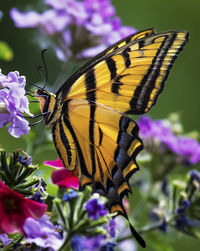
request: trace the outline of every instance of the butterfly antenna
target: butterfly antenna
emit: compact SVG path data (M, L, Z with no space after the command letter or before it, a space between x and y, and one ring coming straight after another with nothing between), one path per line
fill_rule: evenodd
M29 83L31 85L37 88L41 88L41 87L35 84ZM41 66L40 65L40 67L41 67ZM39 68L39 67L38 66L38 68ZM38 70L37 69L37 71L38 71Z
M42 56L42 60L45 71L45 76L44 80L45 84L43 88L44 90L47 84L48 78L48 74L47 67L45 59L45 53L47 50L48 49L44 49L41 54Z
M44 83L45 82L46 82L45 76L43 75L42 68L44 67L40 66L37 68L37 71L41 77ZM45 86L42 88L43 90L46 85L45 83Z
M32 124L29 124L29 126L34 126L42 122L44 120L42 119Z
M39 103L39 101L35 100L29 100L29 103Z

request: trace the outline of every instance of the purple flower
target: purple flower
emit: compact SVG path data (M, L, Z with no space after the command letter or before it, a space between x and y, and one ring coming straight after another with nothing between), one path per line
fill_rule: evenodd
M84 57L90 57L94 56L108 46L129 35L136 32L134 28L126 26L122 26L120 18L115 16L115 9L109 0L86 0L82 1L74 0L45 0L46 4L52 7L41 14L34 11L22 13L15 8L10 11L10 15L17 27L22 28L32 28L36 27L39 28L52 39L57 56L60 60L65 61L71 56L76 56L77 58Z
M186 211L189 207L190 205L190 201L186 199L180 202L179 206L175 211L176 215L175 220L175 227L178 229L184 229L186 225L190 224L190 222L189 218L185 215Z
M102 246L101 245L100 251L114 251L115 249L114 248L117 244L114 242L109 242L111 241L108 242Z
M78 197L79 196L77 192L76 191L72 189L73 190L71 190L67 193L65 193L63 197L63 201L70 201Z
M180 156L182 160L182 161L187 160L189 163L194 164L198 163L200 160L200 145L196 140L186 137L178 137L177 140L178 149L177 151Z
M107 45L106 47L106 44L99 44L99 45L85 49L80 53L78 54L78 58L82 58L83 57L88 58L93 56L99 53L105 49L106 49Z
M69 15L65 14L67 13L61 10L59 11L52 10L48 10L41 14L38 13L33 11L25 13L22 13L15 8L12 8L10 12L11 17L14 21L16 26L20 28L30 28L39 27L49 34L52 35L58 32L60 32L71 23L71 19Z
M190 205L190 201L186 199L181 201L179 206L177 210L176 208L176 213L181 214L185 213L185 212L188 208Z
M88 237L75 235L72 239L71 242L71 246L73 250L74 251L80 251L84 250L91 251L98 251L100 247L101 247L104 242L106 238L106 236L102 235L98 235L94 237Z
M32 157L31 156L27 156L23 157L24 156L19 155L18 160L22 165L26 166L30 165L32 161Z
M32 218L27 218L24 224L23 228L26 234L26 241L28 242L32 242L39 246L44 248L49 247L51 247L57 250L62 243L62 238L59 232L57 232L54 225L50 222L49 217L50 216L45 215L43 216L37 220L36 220Z
M108 227L108 231L110 235L110 236L114 238L116 234L116 230L117 224L115 220L113 219L112 218L109 222Z
M88 13L90 13L92 15L93 13L97 13L101 14L102 17L107 18L113 17L115 14L115 10L113 6L111 5L110 0L84 0L84 4Z
M176 150L177 146L176 136L172 133L170 128L169 127L165 125L165 122L161 120L153 121L150 117L146 116L142 116L138 122L138 123L140 130L140 135L141 137L144 141L145 142L152 144L152 142L156 144L161 144L161 145L163 148L164 149L168 148L176 153L177 149Z
M160 222L161 222L159 226L158 225L158 230L165 232L169 231L168 230L168 224L164 216L162 214L162 217L158 211L154 209L154 211L153 209L150 213L150 217L151 217L153 221Z
M14 137L19 137L23 134L28 134L28 132L30 128L28 125L28 121L26 121L23 117L22 113L26 113L30 115L32 115L29 111L28 104L28 100L26 96L25 95L25 90L26 80L24 76L20 76L18 71L8 73L8 75L7 76L1 73L1 70L0 72L0 127L4 127L6 124L10 122L10 125L8 129L9 133Z
M44 203L44 200L42 195L41 192L37 192L29 199L42 203Z
M7 234L3 233L4 234L0 234L0 244L1 242L5 245L7 245L11 243L12 241L12 239L8 238Z
M20 28L24 28L28 27L32 28L38 26L40 17L40 14L34 11L31 11L24 13L19 12L16 8L12 8L10 12L10 15L14 22L16 27Z
M177 229L181 229L182 230L190 223L189 218L183 214L179 214L175 219L175 226Z
M105 216L108 212L106 208L105 210L105 202L99 199L99 194L94 193L93 198L89 200L85 203L84 208L88 213L89 218L96 220L101 216Z
M188 137L178 136L173 133L168 125L167 126L164 120L151 121L153 120L151 118L146 116L142 116L138 122L138 123L140 130L140 135L144 142L145 143L151 147L152 144L157 145L158 145L161 151L164 152L167 150L169 150L176 154L179 161L180 162L184 163L188 162L190 164L195 164L199 162L200 160L200 144L195 140Z
M191 183L196 180L199 184L200 182L200 174L197 170L193 170L189 173L190 175L190 183Z
M168 230L168 224L164 219L163 221L158 228L159 230L166 233Z
M119 250L124 251L137 251L138 249L137 250L137 245L135 243L132 239L127 239L119 243L117 247L118 247Z

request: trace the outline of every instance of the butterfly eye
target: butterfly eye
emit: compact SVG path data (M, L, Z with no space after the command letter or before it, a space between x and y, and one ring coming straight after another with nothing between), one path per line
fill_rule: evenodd
M42 96L43 97L48 95L47 92L40 88L38 89L37 89L35 93L37 94L35 95Z

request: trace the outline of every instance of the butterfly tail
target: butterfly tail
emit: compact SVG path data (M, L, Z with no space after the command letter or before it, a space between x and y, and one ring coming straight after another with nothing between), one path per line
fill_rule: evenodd
M130 230L132 234L137 241L141 246L143 248L147 247L146 246L146 244L144 240L138 233L135 229L131 224L129 221L129 224Z
M132 234L134 238L135 238L142 248L146 248L146 244L144 240L141 236L135 229L130 222L126 212L124 208L123 207L122 205L123 211L123 215L121 212L121 215L125 217L129 224L129 227Z

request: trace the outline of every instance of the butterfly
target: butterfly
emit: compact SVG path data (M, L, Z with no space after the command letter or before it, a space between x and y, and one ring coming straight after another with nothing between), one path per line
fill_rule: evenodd
M138 135L139 129L136 123L127 115L132 114L139 115L148 112L155 103L164 86L170 70L175 60L187 42L189 37L189 33L184 31L171 31L160 33L155 33L153 29L148 29L132 35L116 43L88 61L65 82L58 90L56 94L48 92L41 87L36 90L45 125L51 127L54 142L57 152L65 167L75 175L79 177L80 187L82 191L86 185L90 185L94 192L98 192L108 198L108 208L111 213L117 212L117 214L122 215L129 221L122 202L122 199L132 191L129 181L130 177L139 169L136 159L137 154L142 150L143 146L142 141ZM147 245L129 222L131 232L143 248Z

